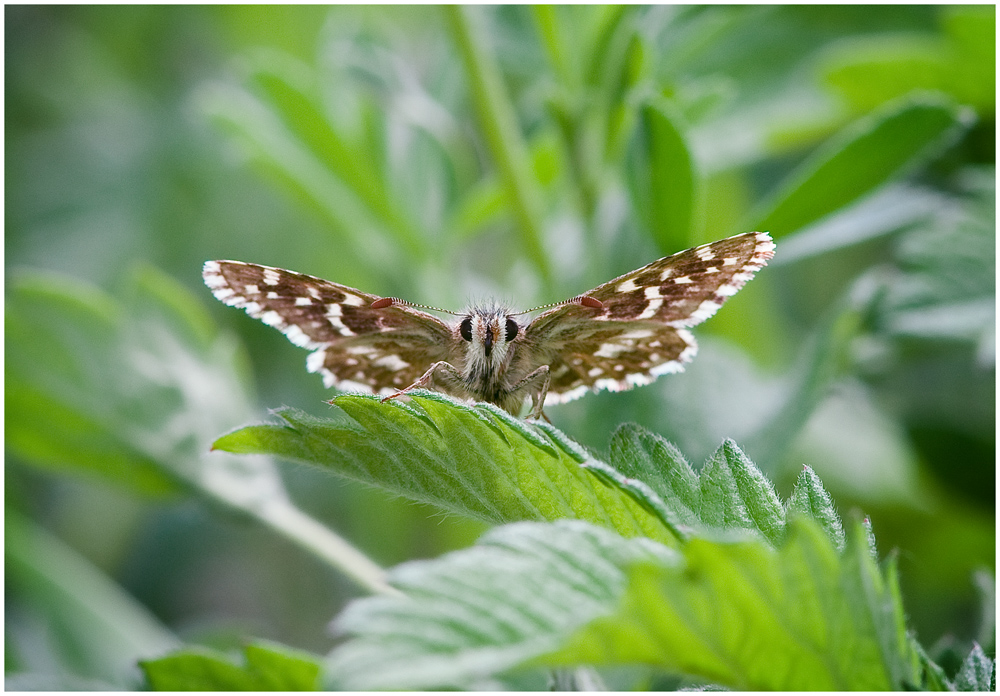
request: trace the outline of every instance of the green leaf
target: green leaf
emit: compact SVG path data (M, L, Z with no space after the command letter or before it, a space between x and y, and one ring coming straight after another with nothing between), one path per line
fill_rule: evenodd
M29 604L44 616L49 638L57 644L67 661L66 670L81 677L101 679L120 687L133 687L138 676L135 672L135 660L161 654L178 646L180 640L142 605L92 564L60 540L8 508L5 517L5 563L7 588L29 599ZM18 633L14 631L14 649L33 649L30 645L16 646Z
M110 388L126 361L121 339L127 324L122 307L98 289L54 274L22 272L11 281L6 301L5 422L7 446L23 460L46 469L95 475L145 495L161 495L178 490L176 481L159 467L156 461L130 433L123 411L131 411L131 405L124 407L120 394L111 399Z
M628 174L629 190L635 209L660 250L666 254L689 246L695 226L696 196L696 179L691 154L677 116L667 99L658 99L642 106L633 140L629 152Z
M414 228L411 218L401 211L371 157L335 125L328 115L321 110L314 76L310 67L279 51L262 49L254 55L253 68L248 76L248 84L275 113L294 138L309 152L348 187L377 219L411 252L420 252L423 248L418 230Z
M150 688L156 691L314 691L319 689L320 664L316 657L275 644L259 642L244 647L245 665L239 665L229 660L226 655L203 648L188 648L156 660L148 660L140 663Z
M978 643L973 643L973 648L963 663L955 679L955 689L961 691L995 691L995 662L986 655Z
M376 598L352 602L335 621L335 629L357 636L334 651L328 669L338 688L349 690L473 688L495 674L556 648L561 636L612 605L624 589L626 577L622 569L628 562L657 558L668 564L676 557L671 550L641 538L625 539L610 531L581 522L565 520L551 524L520 523L491 530L474 547L446 555L438 560L405 563L392 571L391 582L407 595L398 599Z
M803 514L818 522L833 542L838 551L842 551L846 543L845 535L842 522L836 511L832 500L819 478L809 466L805 466L797 479L790 497L786 505L786 514L797 513Z
M479 7L446 6L445 11L453 39L457 45L469 80L473 101L485 140L502 178L518 224L518 232L525 252L545 281L551 281L551 269L542 245L543 231L543 198L537 181L530 171L528 149L518 125L516 110L507 92L498 64L487 49L488 43L482 39L484 30L480 25Z
M530 425L486 403L471 407L437 393L414 390L410 406L361 395L340 396L332 402L338 409L334 418L321 419L287 407L274 412L285 424L249 426L217 439L213 448L235 453L265 453L316 465L353 479L372 484L408 498L495 523L573 517L608 526L627 536L642 535L668 542L672 537L659 520L625 493L600 484L579 465L591 457L552 426Z
M784 511L770 482L731 440L727 440L707 462L700 475L701 505L701 516L704 522L717 527L756 530L773 543L780 539L784 530Z
M532 667L606 666L643 664L741 690L830 690L902 688L895 664L916 664L901 626L901 609L886 597L896 592L894 577L881 575L869 556L864 531L855 526L846 554L838 554L823 531L801 517L793 522L783 543L776 550L761 540L694 538L677 552L641 539L629 540L579 521L516 524L490 531L476 546L432 561L406 563L391 572L391 580L407 597L366 599L351 603L334 624L351 638L331 654L330 671L341 689L411 689L478 688L503 675Z
M993 365L995 361L995 257L996 239L995 226L994 177L990 176L990 188L956 200L943 202L932 219L903 235L895 253L898 272L891 276L878 300L876 321L881 331L892 336L936 340L944 339L970 342L981 345L980 358L984 364Z
M25 273L12 283L5 320L7 335L5 413L7 444L19 463L86 476L97 476L114 485L148 495L186 491L247 514L294 541L372 591L384 591L380 568L291 504L272 460L246 461L208 448L216 434L250 418L252 410L244 379L247 371L241 354L228 337L217 333L197 301L160 272L147 267L134 270L124 293L130 301L122 304L92 288L64 277Z
M946 93L958 102L971 105L984 116L995 113L995 12L987 8L949 7L941 9L945 35L908 33L844 38L834 42L824 50L817 69L829 86L843 96L856 111L868 110L886 101L916 89L933 90Z
M974 117L972 112L936 94L916 94L894 101L850 125L823 146L787 177L775 194L752 215L752 223L742 228L770 231L775 238L783 237L838 210L874 191L887 182L909 172L956 140L971 124Z

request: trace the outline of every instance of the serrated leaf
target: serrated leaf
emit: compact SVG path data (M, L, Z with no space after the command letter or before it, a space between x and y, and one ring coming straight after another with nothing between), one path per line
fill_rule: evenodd
M842 522L836 511L831 498L819 478L810 467L805 466L797 479L790 497L786 505L787 514L801 513L818 522L833 542L838 551L842 550L846 543L845 535Z
M449 554L436 561L409 562L392 570L391 581L407 598L370 598L354 602L335 620L335 629L358 637L333 651L328 669L338 688L349 690L470 688L506 669L556 648L561 635L575 628L613 602L624 588L626 577L621 567L633 560L659 558L666 564L674 557L669 549L640 538L627 540L607 530L581 522L565 520L551 524L520 523L491 530L474 547Z
M784 511L771 484L738 447L731 440L727 440L708 461L700 473L701 507L700 515L703 522L714 527L747 529L757 531L774 544L779 540L784 530Z
M318 691L320 666L317 658L276 644L260 642L244 647L245 665L238 665L224 654L198 647L188 648L156 660L148 660L140 663L150 688L156 691Z
M649 485L677 516L681 524L694 525L700 521L699 514L701 505L699 483L699 478L676 447L661 437L634 424L623 424L613 434L610 445L610 462L625 476L638 479Z
M962 665L955 679L954 686L958 691L995 691L995 661L989 658L978 644L974 642L972 649Z
M470 406L438 393L414 390L410 402L421 410L363 395L346 395L333 400L340 413L333 419L320 419L290 408L275 411L285 424L249 426L218 439L213 447L230 452L272 454L321 467L409 498L494 523L571 517L593 521L629 536L642 535L670 543L671 535L658 518L622 491L599 484L579 463L592 458L552 426L537 427L484 405Z
M776 549L758 539L718 540L695 538L677 553L641 539L628 540L583 522L522 523L490 531L477 546L431 561L408 563L392 572L392 580L408 597L362 599L351 604L334 624L352 638L333 652L329 668L341 689L473 688L502 673L540 666L645 664L733 688L750 690L887 689L903 685L891 664L913 663L905 632L890 621L894 634L883 634L884 617L897 618L899 608L885 596L896 591L894 579L881 576L873 563L857 564L857 558L869 559L864 530L856 530L846 555L838 554L822 530L802 518L793 521L787 539Z

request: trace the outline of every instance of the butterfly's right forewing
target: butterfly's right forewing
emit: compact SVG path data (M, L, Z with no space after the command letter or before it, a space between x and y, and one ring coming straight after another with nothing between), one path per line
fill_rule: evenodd
M371 305L382 297L308 275L281 269L235 261L208 261L204 267L202 276L216 298L228 305L242 308L251 316L283 332L292 343L315 351L306 359L309 371L322 373L326 386L388 394L412 384L436 361L445 359L452 340L451 330L434 316L402 305L372 310Z

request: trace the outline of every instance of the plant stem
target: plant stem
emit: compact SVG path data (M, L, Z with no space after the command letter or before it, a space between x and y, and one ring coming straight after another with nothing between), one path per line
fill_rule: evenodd
M489 148L502 176L518 221L525 250L536 266L546 285L551 284L551 271L541 242L543 229L541 194L530 169L528 151L517 124L516 114L504 87L500 71L492 56L484 48L484 40L472 14L476 10L468 6L450 5L444 8L451 30L470 79L474 104Z
M276 499L254 512L261 521L352 579L361 587L375 594L399 594L398 590L386 583L384 570L334 532L304 513L286 500Z

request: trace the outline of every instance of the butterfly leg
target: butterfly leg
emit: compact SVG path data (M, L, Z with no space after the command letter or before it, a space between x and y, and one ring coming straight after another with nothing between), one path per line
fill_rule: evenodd
M519 403L523 405L523 396L517 396L527 391L532 395L532 408L528 417L537 420L542 418L548 420L543 411L543 406L550 382L549 366L543 365L530 373L518 382L510 391L510 395L516 399L520 399Z
M446 361L440 361L435 363L418 379L408 386L382 399L383 403L407 393L416 388L432 387L435 383L436 376L440 387L451 392L455 384L462 384L462 375L456 368Z

